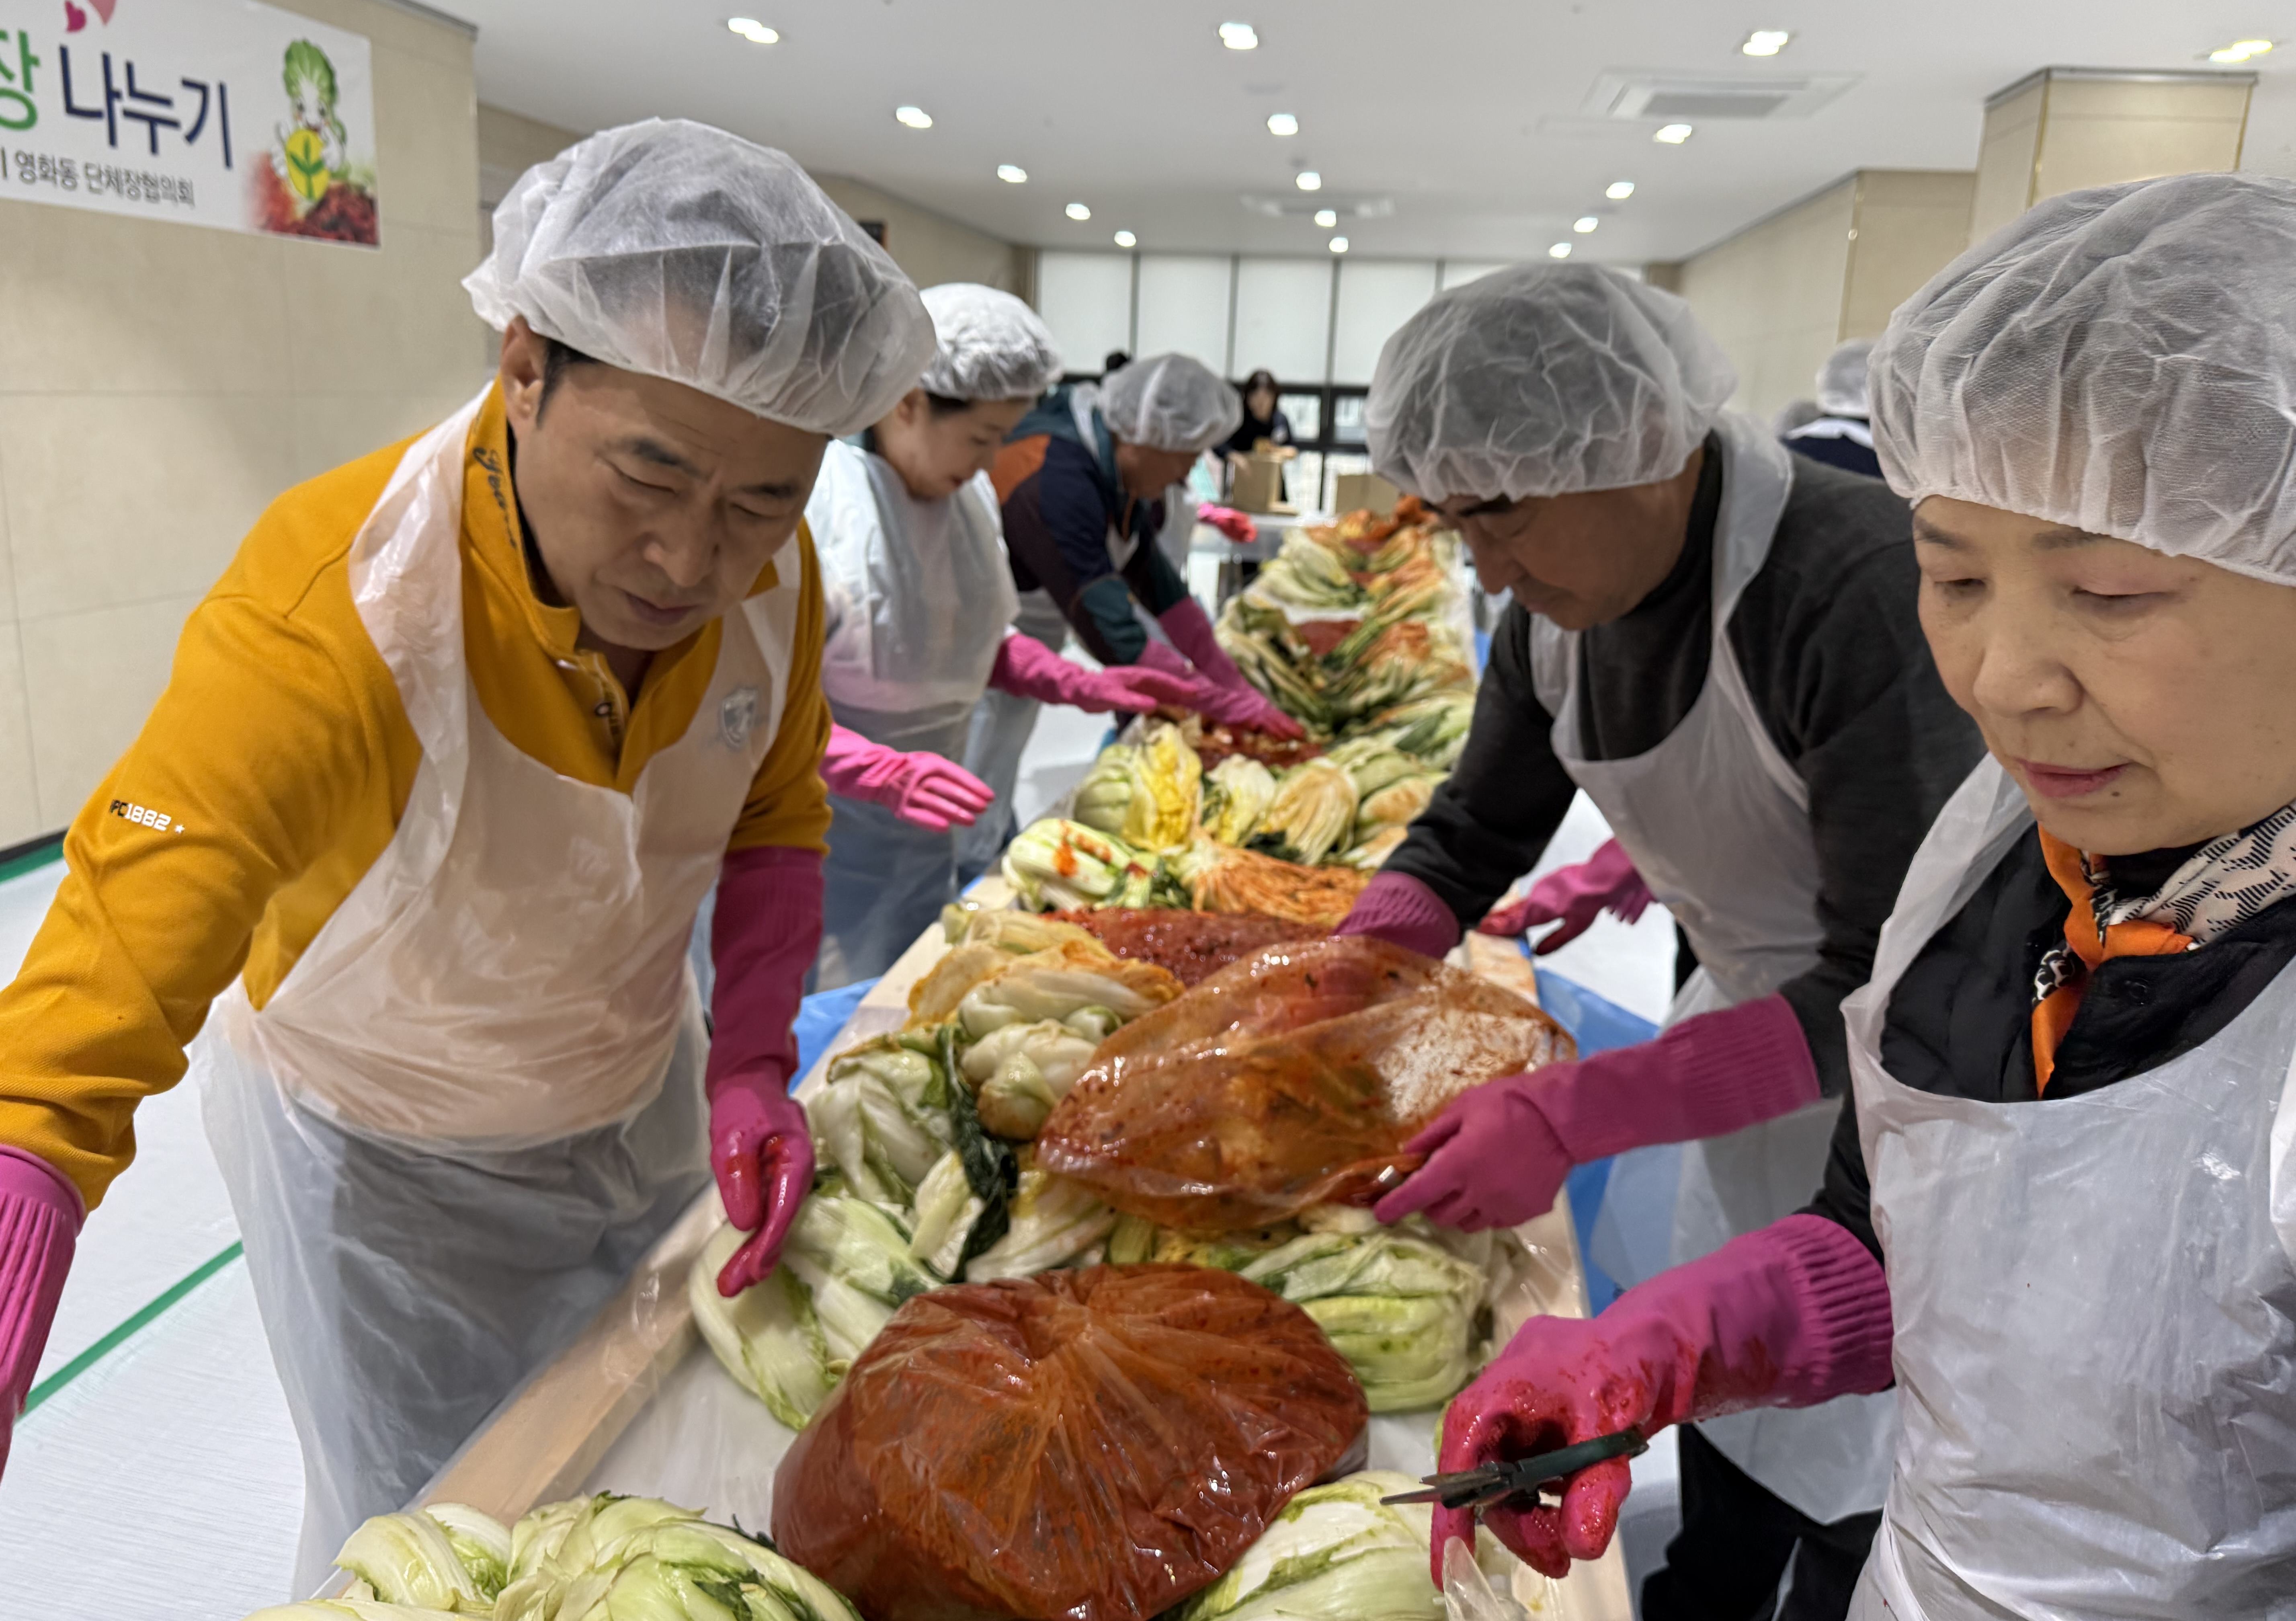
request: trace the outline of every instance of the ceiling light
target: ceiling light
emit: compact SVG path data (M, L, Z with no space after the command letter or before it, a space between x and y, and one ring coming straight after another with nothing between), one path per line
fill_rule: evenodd
M1113 239L1115 244L1120 248L1130 249L1136 246L1137 239L1135 234L1128 229L1120 229L1114 233Z
M1006 183L1017 185L1026 183L1029 177L1027 171L1020 166L1009 163L997 165L996 172L998 178Z
M1780 29L1756 29L1750 34L1740 48L1742 54L1755 57L1775 57L1792 37L1791 31Z
M1254 27L1248 22L1228 21L1219 25L1218 31L1222 43L1231 51L1249 51L1258 47L1259 41Z
M755 19L745 17L734 17L728 20L726 25L730 31L756 45L769 45L777 43L780 37L776 30Z
M931 128L933 123L932 118L920 107L906 104L896 108L894 115L898 121L907 128L921 130Z
M1327 229L1336 227L1338 221L1338 215L1335 210L1327 208L1316 210L1314 216L1314 221L1317 226Z
M1566 241L1554 243L1547 251L1549 258L1556 259L1566 259L1571 256L1573 244Z
M1313 193L1321 190L1322 181L1319 172L1312 169L1300 171L1295 177L1295 185L1302 192Z
M1298 135L1300 125L1296 116L1288 112L1276 112L1269 115L1267 120L1267 128L1272 135L1280 137L1289 137Z
M1588 215L1580 217L1573 222L1572 230L1580 235L1591 234L1598 228L1600 221L1596 216Z
M1328 246L1331 251L1336 254L1345 254L1349 249L1349 240L1345 235L1336 235L1329 239Z
M1686 142L1694 132L1692 124L1677 122L1665 125L1654 132L1653 138L1658 143L1679 145Z
M2236 65L2269 53L2274 47L2274 42L2267 39L2243 39L2208 53L2208 61L2225 65Z
M1066 205L1064 211L1069 219L1079 222L1088 221L1092 218L1089 207L1081 202L1073 202Z
M1605 190L1605 196L1611 201L1625 201L1634 194L1636 188L1635 182L1620 179L1611 184Z

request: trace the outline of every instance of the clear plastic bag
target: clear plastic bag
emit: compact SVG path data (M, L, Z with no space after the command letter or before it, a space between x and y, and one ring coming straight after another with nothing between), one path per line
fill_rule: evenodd
M1103 1267L936 1291L904 1305L791 1447L775 1476L772 1531L777 1548L848 1596L873 1621L976 1621L1011 1617L1062 1617L1064 1621L1145 1621L1211 1583L1235 1563L1293 1495L1347 1461L1366 1428L1365 1401L1352 1374L1306 1312L1243 1279L1201 1268Z
M1319 1203L1362 1203L1414 1167L1403 1146L1460 1093L1485 1081L1573 1056L1576 1049L1561 1026L1526 1000L1483 978L1365 935L1266 947L1212 975L1185 995L1113 1033L1049 1118L1037 1141L1040 1164L1087 1186L1118 1210L1185 1231L1217 1232L1267 1225Z

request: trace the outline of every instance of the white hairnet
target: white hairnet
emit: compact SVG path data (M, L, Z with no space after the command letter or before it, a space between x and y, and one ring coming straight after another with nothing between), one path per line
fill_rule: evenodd
M1603 267L1544 263L1494 272L1434 298L1390 337L1380 355L1365 407L1366 439L1378 473L1431 502L1462 495L1483 498L1540 497L1655 482L1678 473L1737 385L1734 370L1680 299Z
M1109 374L1101 384L1101 408L1111 432L1117 439L1165 451L1201 452L1233 434L1242 420L1242 406L1238 391L1202 364L1185 355L1169 353L1135 361Z
M651 119L594 134L521 177L496 210L494 252L464 282L479 315L498 329L521 315L534 330L610 365L682 383L781 424L834 436L856 432L887 414L933 356L932 325L914 287L895 264L786 155L693 121Z
M925 290L921 296L933 323L939 347L920 383L929 393L968 401L1012 399L1038 395L1058 377L1062 367L1056 342L1048 326L1023 300L1008 292L978 284L945 284Z
M1873 358L1875 448L1890 486L1914 502L1941 495L2209 561L2249 574L2296 585L2296 182L2214 172L2070 193L2044 202L1948 266L1896 312Z
M1852 339L1840 344L1823 363L1816 376L1816 402L1826 416L1863 419L1869 416L1868 388L1869 358L1874 345L1874 339Z

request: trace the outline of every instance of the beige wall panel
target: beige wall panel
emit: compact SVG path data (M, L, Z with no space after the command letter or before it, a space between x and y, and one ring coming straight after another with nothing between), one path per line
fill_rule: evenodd
M21 623L20 629L39 820L45 830L64 827L140 730L154 702L164 688L181 629L200 595L195 594Z
M0 847L20 843L45 831L38 808L28 707L25 697L19 632L13 623L0 621Z
M2165 119L2062 119L2053 115L2049 119L2039 160L2034 201L2087 187L2180 174L2236 169L2238 163L2241 128L2237 121Z
M349 254L306 243L283 244L304 254L340 255L324 266L291 267L286 309L293 384L299 392L423 393L456 376L472 384L481 376L489 346L485 325L475 315L459 283L475 261L474 228L447 233L405 226L386 235L381 252Z
M431 396L357 394L305 396L298 400L292 437L293 469L291 482L300 482L422 432L450 415L475 393L481 382L474 382L469 389L445 391Z
M377 49L373 53L380 213L384 247L389 250L392 227L399 223L470 234L475 259L475 218L479 199L474 84L466 75L443 74L434 64L404 51Z
M481 169L501 171L513 177L534 165L554 157L581 138L582 133L482 103L477 107L477 133Z
M2055 77L2049 81L2046 115L2053 140L2056 127L2062 119L2098 118L2128 119L2210 120L2239 124L2245 115L2250 86L2238 81L2214 84L2190 80Z
M1027 284L1022 253L1012 244L856 180L818 174L814 177L838 205L857 219L883 220L887 228L887 251L920 288L951 282L975 282L1018 292Z
M1965 249L1975 176L1968 171L1874 171L1861 174L1856 229L1842 310L1841 337L1879 336L1895 309Z
M2044 80L1986 111L1969 230L1972 243L1983 239L2023 212L2030 203L2033 168L2039 144L2042 112L2048 86Z
M1840 339L1856 193L1855 180L1848 180L1683 262L1679 292L1731 358L1740 375L1733 404L1765 417L1790 400L1808 395L1816 369Z
M476 30L429 18L382 0L272 0L282 8L330 25L365 35L374 48L401 50L437 66L471 75Z
M29 621L207 590L220 573L250 526L277 493L296 481L293 434L277 398L259 395L163 396L62 396L0 399L0 465L7 468L6 510L19 617Z

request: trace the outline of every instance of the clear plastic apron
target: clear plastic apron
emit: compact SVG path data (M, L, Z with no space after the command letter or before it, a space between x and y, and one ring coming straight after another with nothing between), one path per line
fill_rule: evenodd
M1652 751L1620 761L1587 760L1578 735L1579 683L1585 677L1578 635L1534 617L1531 650L1536 692L1553 716L1555 754L1603 814L1652 893L1688 934L1702 965L1669 1010L1668 1022L1763 997L1816 962L1822 934L1815 912L1819 877L1804 785L1772 744L1748 691L1726 631L1738 599L1765 563L1792 480L1792 457L1759 424L1733 414L1719 420L1725 481L1716 531L1709 678L1688 715ZM1674 1211L1667 1265L1693 1260L1805 1205L1819 1188L1840 1104L1830 1100L1720 1139L1636 1150L1620 1156L1605 1194L1604 1225L1621 1225L1612 1208L1638 1200ZM1881 1507L1888 1470L1893 1403L1888 1395L1842 1398L1814 1409L1756 1411L1701 1424L1702 1433L1762 1485L1811 1518L1827 1523ZM1619 1281L1628 1286L1660 1270L1660 1256L1645 1255Z
M1890 998L1904 971L2032 824L2022 794L1988 758L1946 805L1909 869L1896 911L1882 934L1874 977L1844 1008L1874 1226L1888 1259L1902 1428L1882 1528L1852 1606L1852 1621L2089 1621L2097 1617L2296 1617L2296 1191L2290 1164L2296 1127L2296 969L2285 971L2221 1033L2190 1053L2087 1094L2001 1105L1907 1089L1883 1069L1879 1043Z
M423 756L393 838L258 1013L237 983L217 1000L191 1057L305 1455L307 1515L299 1575L314 1583L360 1516L396 1506L438 1466L496 1400L570 1334L707 1178L700 1080L706 1048L685 952L693 920L781 718L798 608L796 572L726 618L716 671L685 736L654 756L631 795L565 778L521 753L489 721L471 685L463 644L460 531L466 440L483 396L411 446L351 547L350 583L365 627L390 671Z

